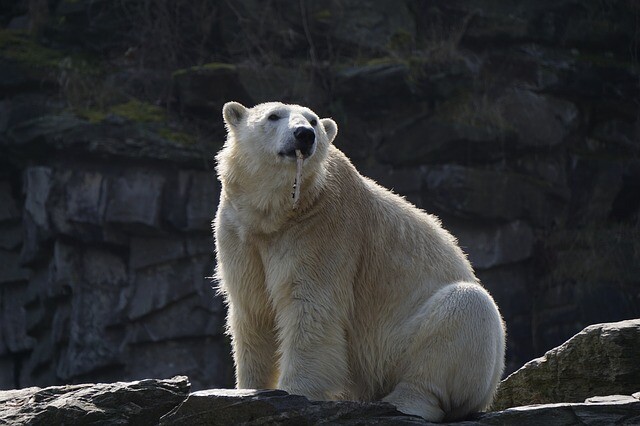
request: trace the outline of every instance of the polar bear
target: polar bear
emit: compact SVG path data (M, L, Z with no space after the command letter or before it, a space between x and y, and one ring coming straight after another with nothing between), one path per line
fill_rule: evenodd
M223 117L229 135L217 158L217 174L223 186L214 225L219 289L228 304L227 329L231 336L237 388L277 388L319 400L349 399L362 401L381 400L394 404L400 411L432 421L456 420L487 407L491 401L504 367L505 333L502 318L491 296L478 282L470 264L452 235L442 228L438 219L358 173L345 155L332 144L338 129L333 119L319 117L309 108L272 102L249 108L231 101L223 106ZM303 161L299 206L292 208L292 187L297 175L297 156Z

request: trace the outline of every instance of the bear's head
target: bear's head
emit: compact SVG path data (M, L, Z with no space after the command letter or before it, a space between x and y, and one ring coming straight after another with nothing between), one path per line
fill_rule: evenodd
M306 163L316 163L314 157L320 159L325 157L328 147L333 141L337 134L337 124L330 118L321 119L311 110L305 107L274 102L264 103L248 108L236 102L227 102L223 108L223 116L229 136L228 142L235 144L241 155L259 158L261 162L265 162L273 164L296 164L296 151L300 152L304 158Z

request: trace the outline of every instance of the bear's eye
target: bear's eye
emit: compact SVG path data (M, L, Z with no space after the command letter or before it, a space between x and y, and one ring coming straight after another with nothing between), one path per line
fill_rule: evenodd
M272 121L276 121L280 119L281 117L279 115L275 114L272 114L268 116L268 120Z
M317 125L317 121L316 119L312 119L310 122L311 125L315 127Z

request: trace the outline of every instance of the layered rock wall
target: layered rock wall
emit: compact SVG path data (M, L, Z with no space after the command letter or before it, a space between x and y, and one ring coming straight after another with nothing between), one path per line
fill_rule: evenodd
M362 1L273 2L153 1L57 1L4 2L0 6L0 375L0 388L189 375L194 389L229 386L232 382L228 343L222 333L224 308L212 288L213 246L209 225L219 196L212 161L225 136L219 108L230 99L252 104L274 99L308 105L324 116L332 116L341 128L336 143L364 173L440 217L460 241L483 282L497 300L508 326L508 372L559 343L590 323L640 317L640 92L638 4L631 0L538 2L521 0L505 5L471 1Z

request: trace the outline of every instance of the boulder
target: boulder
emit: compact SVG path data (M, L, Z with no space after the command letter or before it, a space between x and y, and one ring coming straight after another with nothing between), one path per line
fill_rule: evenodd
M41 389L36 387L0 392L0 424L21 424L38 425L63 424L105 424L122 425L126 424L147 425L157 425L160 417L182 402L188 393L190 386L187 377L179 376L171 379L161 380L150 379L134 382L91 385L91 384L56 386Z
M569 402L582 402L587 398L600 395L621 394L631 394L640 390L640 319L591 325L560 346L548 351L543 357L532 360L504 380L500 386L492 408L498 410L522 405Z

